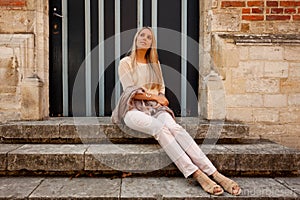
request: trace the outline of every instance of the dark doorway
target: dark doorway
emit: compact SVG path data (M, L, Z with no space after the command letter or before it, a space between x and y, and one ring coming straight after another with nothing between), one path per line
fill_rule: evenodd
M81 85L82 87L81 92L74 100L73 93L73 88L76 77L80 68L86 57L86 15L85 0L67 0L67 28L68 32L67 40L68 46L66 46L68 63L67 68L67 94L63 89L63 39L62 34L63 26L61 14L62 14L62 0L49 0L50 18L50 28L50 116L86 116L86 79ZM181 41L180 37L181 29L181 15L182 9L181 0L163 0L158 2L156 10L157 20L158 51L161 64L169 67L162 67L165 81L167 87L166 94L170 102L170 107L173 109L177 116L181 116L181 105L180 100L182 92L180 83L181 65L181 53L180 55ZM199 36L199 0L187 0L187 34L189 38L187 42L187 77L188 87L186 89L186 116L198 116L198 78L199 74L198 70L199 48L197 44ZM91 73L90 77L92 81L91 90L97 93L92 95L92 116L110 116L112 111L112 99L114 99L115 81L115 46L110 43L104 44L104 65L106 66L104 76L104 96L99 95L99 85L97 80L99 80L99 60L96 53L92 53ZM114 36L116 29L115 25L116 21L116 16L120 16L120 32L135 29L129 37L121 34L120 41L120 54L120 60L131 47L133 37L138 25L137 19L138 15L138 0L121 0L119 14L115 15L116 5L114 0L103 0L104 4L104 22L103 26L104 40L108 40ZM90 0L89 16L90 30L89 42L92 51L99 45L99 33L100 29L99 20L99 0ZM152 26L152 21L153 9L151 0L143 0L143 26ZM179 53L163 48L159 45L167 42L172 43ZM167 35L161 32L160 28L171 30L176 34ZM104 112L101 114L99 110L101 100L104 104ZM176 73L170 76L167 68L173 69ZM67 95L67 104L63 105L63 101L64 95ZM64 113L64 106L67 106L67 113ZM188 98L195 96L197 98Z

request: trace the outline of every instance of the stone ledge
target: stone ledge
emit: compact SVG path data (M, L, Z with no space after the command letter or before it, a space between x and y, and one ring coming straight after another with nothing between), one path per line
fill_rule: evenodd
M227 34L217 34L220 38L226 39L233 43L237 45L263 45L267 44L272 45L277 44L296 45L300 45L300 35L292 34L269 34L255 35Z
M29 144L21 145L1 144L0 163L8 163L0 168L0 174L9 174L16 175L21 174L66 175L81 173L84 175L93 174L117 174L124 171L140 174L155 173L172 175L180 173L159 145L131 144L127 144L73 145ZM222 172L233 175L245 175L249 176L258 175L264 175L268 176L279 175L300 175L300 151L282 146L277 144L269 143L270 144L234 145L204 145L200 146L217 168Z
M110 121L110 117L101 117L99 118L53 118L49 120L39 121L22 121L0 124L0 138L2 143L108 143L112 142L117 143L156 143L156 141L150 136L114 124ZM193 138L197 140L201 140L211 138L215 138L227 140L233 139L242 140L249 136L249 128L246 124L218 121L210 121L202 120L196 117L187 117L185 118L177 118L178 123L182 125Z

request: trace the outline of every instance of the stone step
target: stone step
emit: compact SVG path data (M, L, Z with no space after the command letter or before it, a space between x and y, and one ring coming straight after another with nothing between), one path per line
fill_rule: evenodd
M84 144L0 144L0 174L5 175L74 175L91 175L95 176L102 175L117 175L123 172L129 172L137 176L145 175L150 176L159 176L163 175L172 176L181 174L158 144L94 144L90 145ZM294 176L300 174L300 150L292 149L273 143L267 143L265 144L248 144L244 145L236 144L201 145L202 150L207 154L209 158L220 171L228 175L248 176L265 175L263 176L285 175Z
M49 199L57 199L61 200L66 199L142 199L201 199L199 200L215 199L216 197L208 194L202 190L199 184L190 178L186 179L182 177L165 177L153 178L142 177L110 178L80 178L48 177L44 178L36 177L0 177L0 199L28 199L32 200ZM221 195L216 199L263 200L267 199L280 200L284 199L289 200L300 199L300 177L286 178L252 178L234 177L233 179L239 183L242 189L241 196L235 197L227 193Z
M84 143L82 144L99 143L144 143L142 144L156 143L156 141L151 137L145 134L140 133L118 125L112 124L109 117L90 118L84 117L86 118L52 118L48 120L40 121L22 121L0 124L0 143L40 143L63 144L61 143L75 144ZM210 121L202 120L196 117L185 117L176 119L190 134L199 143L206 139L218 140L219 143L239 143L242 141L248 142L245 138L249 138L249 127L244 124L219 121Z

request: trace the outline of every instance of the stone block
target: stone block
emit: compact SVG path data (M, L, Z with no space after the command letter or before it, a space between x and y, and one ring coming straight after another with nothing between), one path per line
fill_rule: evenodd
M11 60L14 55L14 48L12 47L8 47L2 46L2 45L0 42L0 68L7 68L7 67L11 62ZM6 42L9 42L9 40L6 40ZM3 41L2 41L1 42L5 42Z
M19 69L17 65L16 66L16 61L14 57L10 57L12 58L2 59L0 59L0 84L5 87L14 86L16 87L19 83L19 78L20 80L19 73Z
M282 22L278 22L274 23L273 30L274 30L279 33L284 34L288 34L295 33L295 34L299 33L300 29L299 27L299 23L287 23L283 21Z
M5 32L18 33L33 32L34 24L36 20L35 19L36 13L35 11L31 11L21 10L23 11L15 10L1 10L0 24L0 28L1 30L5 30Z
M257 93L266 93L264 94L273 93L278 93L280 90L280 83L279 79L271 78L251 78L246 81L246 92Z
M169 178L165 177L153 178L127 178L122 180L121 194L121 198L128 199L197 199L206 200L210 199L210 195L203 190L199 188L199 184L192 180L187 180L183 178Z
M105 178L78 178L74 179L64 178L47 178L42 182L36 190L30 195L30 199L43 199L47 198L54 199L118 199L120 196L121 179L115 178L117 179Z
M237 171L241 171L241 172L245 171L254 173L258 171L267 173L283 171L297 171L299 166L298 167L299 152L276 144L258 144L256 145L240 145L230 146L231 150L236 153L236 161Z
M150 172L162 169L173 163L168 157L162 148L158 145L137 145L105 144L99 145L91 145L87 152L85 154L85 170L101 170L106 171L111 170L137 172L135 173L144 172Z
M254 124L250 126L250 134L259 136L261 138L273 141L274 138L276 138L279 143L281 141L281 137L284 137L287 133L287 129L286 125L270 124L269 125L265 124Z
M0 177L0 186L1 184L0 191L0 199L28 199L28 198L33 191L39 186L44 179L45 178L36 178L22 177L24 178L16 177L12 177L8 178L4 177Z
M128 139L133 138L152 138L152 136L147 135L130 129L121 125L112 124L109 117L105 118L74 118L74 120L64 122L60 124L60 138L67 139L72 139L79 140L83 143L107 143L113 142L116 140Z
M233 79L240 78L254 78L263 77L264 73L264 62L262 61L243 61L239 63L239 67L234 69L232 69L232 77Z
M226 100L227 108L236 108L241 107L239 108L252 107L262 107L263 105L263 96L258 94L243 94L239 95L226 95Z
M238 66L240 61L239 57L240 57L238 49L237 50L236 46L235 46L231 48L229 47L230 48L226 47L229 45L226 45L223 50L222 60L223 60L222 66L229 68L234 68Z
M0 86L0 94L15 94L17 91L17 86Z
M225 119L225 111L226 107L225 100L225 91L223 83L221 78L218 74L213 71L212 70L208 76L207 76L205 80L206 86L205 104L207 111L205 118L211 120L220 120Z
M20 120L21 118L21 116L20 111L14 110L0 110L0 122L3 122L4 123L11 120Z
M253 122L253 113L252 108L228 108L226 112L226 120L235 121L252 122Z
M240 184L242 188L242 192L239 198L252 199L298 199L297 194L283 185L279 183L275 180L270 178L235 178L234 180Z
M37 5L37 2L34 0L26 0L26 4L27 10L32 10L36 9Z
M264 95L264 106L267 107L277 107L275 108L282 107L286 107L287 105L287 95L283 94L275 94L273 95Z
M254 122L279 122L279 110L274 109L270 108L262 108L260 109L255 109L253 110L253 114Z
M41 102L42 96L42 88L43 84L38 77L26 77L22 83L21 88L22 103L21 104L21 111L22 115L21 115L23 120L39 120L43 118L43 115L41 111L42 109L42 100Z
M264 77L272 77L287 78L289 74L289 63L287 62L265 62L264 73Z
M271 61L278 60L283 60L283 47L264 46L263 46L251 46L253 47L249 47L249 59L252 60L273 60Z
M31 145L27 144L16 150L8 153L8 170L15 171L21 170L38 171L60 171L64 172L75 171L79 171L84 169L84 153L88 147L84 145L45 145L35 144Z
M217 169L221 171L235 171L236 167L236 164L234 152L222 145L215 145L205 144L205 139L203 143L200 147L205 154L207 154L207 156Z
M281 79L280 82L280 91L283 93L289 93L293 94L300 93L300 89L299 84L300 86L300 80L298 79Z
M18 111L20 109L21 105L20 100L18 95L14 94L0 94L0 110L7 110Z
M299 140L300 139L299 134L300 126L299 121L295 124L288 124L286 125L288 134L283 137L282 140L283 144L292 148L295 148L300 149ZM300 164L300 159L299 162Z
M240 60L243 61L249 60L249 47L245 46L239 46L238 48L239 52Z
M295 47L291 46L287 46L286 48L285 46L284 55L284 59L290 61L300 61L299 55L300 51L300 47L294 46Z
M3 171L7 169L7 155L9 152L14 150L20 147L21 146L23 145L19 144L1 144L0 147L0 171L2 171L3 169Z
M245 94L246 92L246 79L242 78L235 78L231 80L231 94Z
M286 186L287 188L291 188L291 190L299 195L300 195L300 177L292 177L288 178L284 177L278 177L280 178L276 178L276 182L277 181L282 184Z
M289 72L289 77L294 78L300 78L300 62L298 63L290 63Z
M291 106L299 106L300 104L300 93L298 94L290 94L288 97L288 105Z
M211 32L218 32L227 31L225 32L239 31L240 29L240 14L241 14L239 9L229 9L224 12L220 10L212 10L211 14L212 15L208 17L211 17Z
M293 107L291 108L281 109L280 112L280 122L283 123L299 123L300 119L300 108L298 107Z
M0 135L3 139L8 140L13 140L21 142L25 142L24 141L28 142L32 141L33 142L39 141L40 142L48 142L52 139L58 139L59 137L59 121L33 121L29 122L23 121L21 122L13 122L6 124L2 125L2 128L0 132Z

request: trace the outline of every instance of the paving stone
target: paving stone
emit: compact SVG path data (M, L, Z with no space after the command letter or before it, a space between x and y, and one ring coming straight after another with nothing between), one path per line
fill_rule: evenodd
M27 144L16 150L8 153L8 170L21 170L23 169L35 171L37 170L56 171L84 170L84 153L88 147L87 145L65 145L33 144Z
M281 177L283 178L276 178L277 181L289 188L293 191L298 194L300 200L300 177L291 177L287 178Z
M25 177L27 178L13 177L9 177L11 178L5 177L0 177L0 199L26 199L34 190L34 189L38 187L41 182L42 182L43 178L31 178Z
M29 199L35 200L46 199L119 199L120 191L121 179L97 178L76 178L72 179L66 178L46 178L42 183L35 191L31 194Z
M180 178L168 178L162 177L160 178L126 178L122 180L121 194L121 198L128 199L209 199L210 195L203 191L200 185L199 185L194 181L190 179Z
M7 168L7 154L12 151L20 147L21 146L23 145L19 144L0 144L0 170L6 170Z
M234 178L235 181L238 182L242 189L242 193L238 199L297 199L297 194L292 191L276 181L276 180L269 178ZM227 199L225 198L220 198L223 199Z
M240 196L236 197L231 195L226 192L220 196L217 197L206 193L197 182L190 178L186 179L183 177L139 177L113 178L73 178L73 179L61 177L62 178L43 178L21 177L9 178L11 177L0 177L0 199L32 199L36 200L43 199L199 199L203 200L212 199L219 199L260 200L272 199L277 200L289 199L293 200L300 199L299 192L299 181L299 177L291 178L246 178L236 177L232 178L241 186L242 192Z

